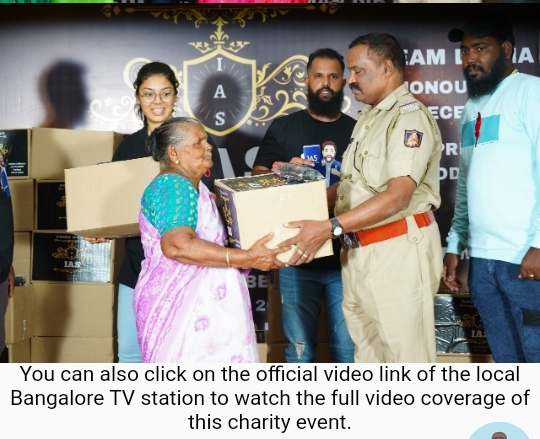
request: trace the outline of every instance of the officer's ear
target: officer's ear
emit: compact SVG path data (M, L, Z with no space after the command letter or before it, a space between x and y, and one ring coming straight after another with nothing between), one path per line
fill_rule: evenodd
M383 62L381 67L382 69L383 74L386 76L392 76L395 70L395 66L393 64L391 60L388 59Z

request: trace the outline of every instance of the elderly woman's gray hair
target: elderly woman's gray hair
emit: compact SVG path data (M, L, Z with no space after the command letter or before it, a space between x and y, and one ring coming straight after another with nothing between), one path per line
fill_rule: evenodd
M190 125L198 125L204 129L204 127L200 121L194 118L188 117L176 117L168 120L164 122L151 133L146 143L146 149L153 159L164 166L168 163L168 146L173 145L180 149L182 146L189 132Z

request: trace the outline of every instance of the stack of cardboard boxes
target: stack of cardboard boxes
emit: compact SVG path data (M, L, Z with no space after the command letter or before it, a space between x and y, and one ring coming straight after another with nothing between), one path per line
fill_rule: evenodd
M113 242L92 245L76 235L67 232L64 169L90 165L111 160L114 150L122 138L119 133L36 128L25 130L1 130L0 134L10 141L8 147L7 166L14 209L15 237L14 267L17 285L14 296L9 303L6 324L10 362L110 362L114 360L115 340L114 303L115 299L114 272L123 250L123 243ZM87 181L89 187L93 186L93 181Z

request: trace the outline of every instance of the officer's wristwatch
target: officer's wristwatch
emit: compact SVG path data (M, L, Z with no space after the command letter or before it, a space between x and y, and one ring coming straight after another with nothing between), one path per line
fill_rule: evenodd
M334 217L333 216L330 220L332 228L331 230L332 238L336 239L343 233L343 229L341 225L338 220Z

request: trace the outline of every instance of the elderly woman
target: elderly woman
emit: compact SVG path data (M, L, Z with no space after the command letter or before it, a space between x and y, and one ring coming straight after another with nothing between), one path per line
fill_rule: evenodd
M239 268L248 267L265 270L282 266L275 256L284 249L269 249L264 246L272 236L263 237L248 250L225 248L226 237L224 228L211 193L201 182L201 178L212 166L212 149L203 126L194 118L174 118L166 121L153 131L148 140L147 147L153 158L161 164L161 172L146 189L142 198L139 219L141 235L145 256L134 294L134 306L139 340L144 362L257 362L258 358L249 293L244 275Z

